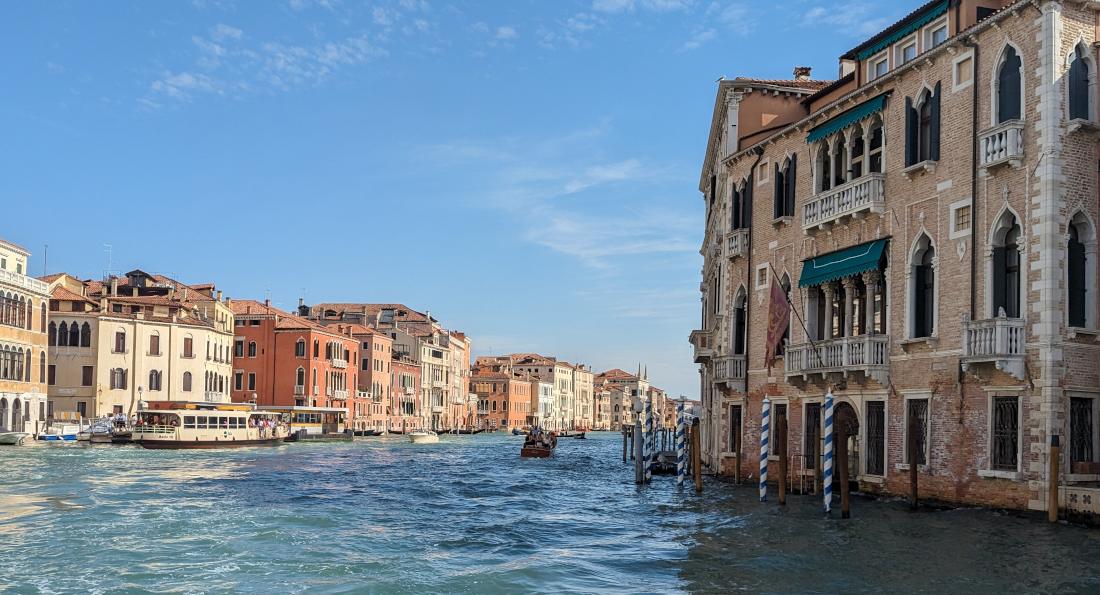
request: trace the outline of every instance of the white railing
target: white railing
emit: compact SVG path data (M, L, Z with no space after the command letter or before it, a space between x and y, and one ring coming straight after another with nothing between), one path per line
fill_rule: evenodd
M852 181L815 195L802 207L803 229L815 226L831 224L844 217L850 217L866 211L881 213L885 212L884 191L885 173L870 173Z
M746 376L746 356L743 354L738 355L734 354L715 358L713 369L714 380L722 382L733 380L743 380Z
M301 385L298 385L294 387L294 394L297 395L304 395L305 393L305 386Z
M48 284L35 278L9 271L0 269L0 281L44 296L48 294Z
M1022 356L1025 352L1025 328L1023 319L1002 317L998 318L963 322L964 334L963 357L983 357L993 358L1009 356Z
M836 338L789 346L784 357L786 376L807 375L811 373L823 373L838 372L846 374L851 371L887 371L889 363L889 335L860 335L856 336Z
M204 401L209 402L220 402L222 399L222 394L215 392L208 391L204 393Z
M415 390L414 387L409 386L411 387L405 387L403 392L407 395L411 395L415 394Z
M1007 162L1017 161L1023 158L1023 140L1024 122L1020 120L1012 120L1002 123L979 134L980 144L980 166L985 167L991 167Z
M342 359L332 359L332 363L334 367L339 369L343 369L347 368L348 362Z
M438 380L434 380L433 382L432 380L432 388L444 388L445 384L443 381Z
M739 229L731 231L727 236L727 251L726 256L731 259L737 257L746 258L749 252L749 229Z
M333 393L333 391L332 387L326 387L325 390L325 396L331 397Z
M318 396L319 394L319 386L315 385L313 387L313 394L314 396Z
M436 405L431 408L432 413L442 413L444 412L444 408L445 407Z
M333 393L333 398L337 400L346 400L349 395L349 391L345 390L334 390Z
M710 332L702 330L697 330L692 332L689 340L694 348L694 363L701 363L705 360L709 360L713 355L713 346Z

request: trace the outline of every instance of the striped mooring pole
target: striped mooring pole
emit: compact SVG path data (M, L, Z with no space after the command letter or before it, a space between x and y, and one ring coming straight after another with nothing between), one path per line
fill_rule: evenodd
M684 400L682 396L677 405L675 446L677 459L677 477L676 484L678 488L683 488L686 480L686 460L685 437L684 410Z
M652 475L652 468L654 464L655 456L655 431L651 405L647 398L645 405L646 450L645 465L645 482L650 483Z
M831 510L832 498L833 453L833 442L834 398L830 389L825 396L825 400L824 459L823 465L824 485L824 513L829 514Z
M760 470L760 502L766 502L769 443L770 411L770 400L765 396L762 405L761 447Z

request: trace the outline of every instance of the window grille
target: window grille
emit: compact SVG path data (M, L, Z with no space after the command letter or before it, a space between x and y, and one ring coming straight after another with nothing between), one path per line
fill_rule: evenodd
M928 400L924 399L915 399L908 402L908 413L909 419L916 418L916 429L917 463L922 465L927 464L928 440ZM907 431L910 426L907 425Z
M1071 412L1070 429L1071 433L1070 446L1071 462L1094 462L1094 447L1093 438L1094 434L1093 415L1093 398L1071 398Z
M731 405L729 410L730 422L729 447L728 452L737 452L739 444L739 439L741 434L742 422L742 409L741 405Z
M867 405L867 438L866 453L867 459L866 472L871 475L885 475L885 403L881 401L869 401Z
M997 470L1016 471L1018 467L1019 437L1019 403L1017 397L994 397L994 403L992 469Z

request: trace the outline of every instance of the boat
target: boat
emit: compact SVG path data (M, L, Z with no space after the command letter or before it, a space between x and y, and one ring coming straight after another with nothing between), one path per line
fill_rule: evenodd
M100 444L109 444L113 442L114 434L114 428L112 424L105 422L101 422L94 425L90 430L90 442Z
M287 428L287 442L324 441L351 441L355 433L346 427L348 408L334 407L279 406L257 406L257 411L275 415L274 419L283 423Z
M75 423L61 423L55 422L54 424L42 430L38 436L38 440L51 441L76 441L78 434L82 431L80 425Z
M0 445L20 445L26 437L31 434L24 432L17 432L0 429Z
M581 432L574 435L573 434L573 438L578 439L586 439L586 436L584 431Z
M533 434L526 439L521 449L520 454L521 458L548 458L557 445L557 437L552 433L544 433L539 435ZM545 436L549 436L549 440L544 440Z
M138 422L132 432L131 440L146 449L202 449L281 445L287 435L287 427L279 420L280 415L273 412L258 411L252 403L227 403L164 401L146 402L138 415Z
M411 432L407 434L409 437L411 442L415 444L439 443L439 435L433 431L427 430L419 430Z
M527 431L520 429L517 428L512 430L512 435L516 436L527 435L528 433Z

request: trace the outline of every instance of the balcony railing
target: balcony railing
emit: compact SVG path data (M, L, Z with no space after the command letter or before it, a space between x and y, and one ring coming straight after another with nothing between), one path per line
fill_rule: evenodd
M348 364L347 360L339 359L333 359L332 361L333 367L340 369L346 369Z
M889 335L874 335L868 334L830 339L789 346L784 357L785 365L785 376L789 378L799 376L806 380L811 373L820 373L825 379L829 373L840 373L847 377L851 372L860 371L883 384L888 384L889 358Z
M814 227L825 230L830 229L833 224L843 223L849 218L862 219L867 212L885 213L884 189L885 173L870 173L859 178L813 196L802 208L803 228L807 232Z
M692 331L689 341L694 346L694 363L703 363L710 360L714 353L712 335L709 331L701 330Z
M416 393L414 387L408 386L410 387L404 387L404 394L408 395L412 395Z
M973 321L964 316L963 323L963 356L960 363L966 372L973 363L994 363L997 369L1011 374L1021 381L1025 379L1026 372L1024 362L1026 333L1024 319L1003 317Z
M746 356L743 354L737 354L717 357L713 359L713 376L716 383L724 383L730 388L745 393L746 391Z
M297 395L304 395L305 393L305 386L301 385L296 385L294 388L294 394Z
M221 393L208 391L204 393L204 401L209 402L219 402L223 400L223 396Z
M44 296L48 294L48 284L32 277L5 270L0 269L0 281Z
M346 400L350 392L346 390L334 390L333 393L333 398L336 400Z
M747 229L739 229L731 231L726 237L726 243L727 249L726 254L727 258L731 259L739 257L746 258L749 253L749 230Z
M434 388L439 389L444 388L445 384L443 381L438 380L434 380L431 385L433 389Z
M1011 164L1015 167L1021 167L1024 150L1023 136L1024 128L1024 122L1020 120L1010 120L980 133L980 167L985 168L991 168L1006 164Z

